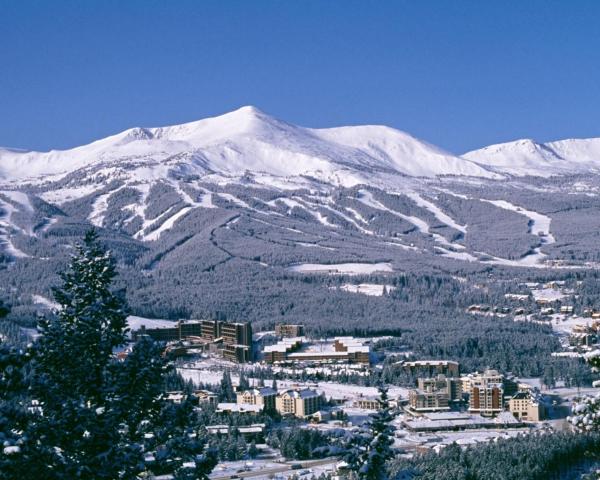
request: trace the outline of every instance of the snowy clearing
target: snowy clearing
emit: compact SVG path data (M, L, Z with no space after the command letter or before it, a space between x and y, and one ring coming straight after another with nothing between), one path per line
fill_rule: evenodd
M356 275L386 272L385 273L394 272L391 263L381 263L353 263L331 264L311 264L309 263L296 265L288 268L289 270L300 273L312 273L335 274L343 274Z
M382 285L376 284L363 283L359 284L345 284L338 288L342 290L353 293L357 293L366 295L371 296L382 296L385 290L390 291L395 289L396 287L389 285Z

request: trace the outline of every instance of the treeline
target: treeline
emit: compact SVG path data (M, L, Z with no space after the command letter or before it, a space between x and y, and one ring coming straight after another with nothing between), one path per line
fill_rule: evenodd
M554 434L535 434L500 440L463 449L455 443L436 453L432 452L409 459L398 457L390 462L390 478L410 478L421 480L470 480L474 479L507 480L547 480L558 479L569 471L585 462L600 461L600 435L594 434L552 433Z

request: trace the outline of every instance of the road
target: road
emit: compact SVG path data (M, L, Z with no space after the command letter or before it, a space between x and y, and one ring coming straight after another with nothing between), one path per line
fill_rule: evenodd
M340 460L336 457L329 457L329 458L307 461L298 461L286 463L280 466L251 471L242 472L230 475L211 477L211 480L229 480L233 478L249 478L259 476L267 476L271 474L286 472L292 470L292 465L300 464L303 467L295 471L318 466L337 463Z

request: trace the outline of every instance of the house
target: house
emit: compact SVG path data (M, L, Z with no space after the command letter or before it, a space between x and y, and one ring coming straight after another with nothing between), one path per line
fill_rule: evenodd
M254 388L242 391L237 393L237 404L256 405L262 406L264 411L271 411L275 410L277 393L274 389L267 387L260 388Z
M568 314L570 315L574 313L574 307L572 306L564 305L560 307L560 313L563 314Z
M377 397L360 397L354 401L353 404L354 407L357 408L372 410L379 410L381 407L381 403Z
M187 397L188 396L181 391L169 391L171 392L166 392L166 396L165 399L176 404L181 404Z
M197 390L192 393L198 400L198 404L210 404L208 405L216 406L218 402L218 396L216 393L206 390Z
M263 423L256 423L246 426L233 427L229 425L210 425L205 427L209 435L224 436L228 435L234 427L243 437L247 441L264 442L264 432L266 425Z
M292 389L281 392L276 399L276 410L283 415L291 415L302 418L307 417L319 411L321 404L322 397L314 390L306 388L304 389Z
M544 409L543 405L533 393L521 391L516 393L508 402L508 409L516 418L523 421L538 422L544 418Z

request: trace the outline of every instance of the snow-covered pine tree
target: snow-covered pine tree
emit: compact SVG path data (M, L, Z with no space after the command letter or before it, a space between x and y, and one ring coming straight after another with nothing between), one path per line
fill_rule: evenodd
M229 369L226 369L223 374L220 384L220 388L219 395L221 401L227 402L231 402L235 401L235 391L234 391L230 373Z
M587 395L573 405L572 411L573 415L568 418L569 422L578 430L584 432L600 432L600 389L596 395ZM598 349L584 355L590 365L593 371L600 372L600 350ZM594 386L600 388L600 381L595 381Z
M239 382L238 386L238 390L241 391L247 390L250 388L250 384L247 377L246 376L243 369L240 372Z
M54 296L60 307L55 318L40 323L39 328L42 335L36 346L37 374L43 382L43 388L48 390L48 403L54 397L62 401L66 395L94 405L102 399L106 369L115 348L124 344L126 331L126 311L123 297L114 293L111 288L116 273L114 262L109 252L100 245L97 234L93 229L86 233L82 244L77 244L67 271L61 274L63 285L53 290Z
M138 342L124 361L117 360L115 349L123 344L126 331L126 308L121 296L114 293L111 283L116 273L113 260L100 244L95 232L88 232L82 244L77 245L68 270L62 275L63 286L55 290L55 297L61 306L55 318L42 322L40 327L42 336L31 348L27 368L32 370L26 396L19 404L26 406L27 415L20 424L19 454L0 459L0 477L4 479L41 478L48 480L75 478L82 480L134 478L156 474L155 469L163 467L163 472L205 479L216 463L214 456L205 450L206 442L200 426L195 425L195 417L191 400L180 406L165 401L161 394L169 367L162 355L162 349L149 339ZM144 458L149 455L160 461Z
M384 480L388 479L386 463L392 458L393 454L391 450L393 430L392 421L388 397L388 388L382 385L378 387L379 393L379 403L380 407L378 411L371 415L371 420L369 425L371 440L365 451L361 455L360 462L361 464L358 472L360 479L371 480Z

